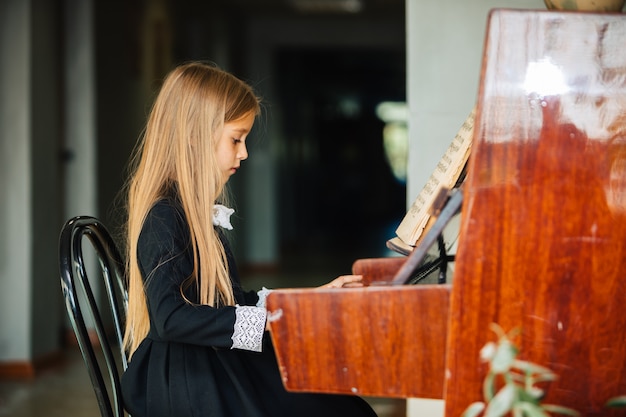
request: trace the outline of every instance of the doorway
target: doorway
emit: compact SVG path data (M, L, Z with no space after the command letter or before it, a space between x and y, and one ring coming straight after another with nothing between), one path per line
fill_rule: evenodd
M334 262L341 271L349 271L352 262L358 258L382 256L388 253L384 242L395 236L395 229L405 214L406 186L403 180L396 178L385 155L383 144L383 130L386 123L376 115L377 106L384 102L404 103L406 95L405 50L358 48L314 48L290 47L277 50L275 58L279 81L278 97L283 113L283 139L279 160L279 188L281 258L306 262L297 254L307 253L313 255L312 263Z

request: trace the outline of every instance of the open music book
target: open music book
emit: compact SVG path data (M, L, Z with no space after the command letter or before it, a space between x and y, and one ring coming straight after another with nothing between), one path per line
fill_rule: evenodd
M460 185L463 181L473 139L475 112L475 107L467 117L448 148L440 160L435 169L396 230L396 236L387 242L387 246L391 249L405 255L411 252L436 219L432 212L441 209L442 199L442 194Z

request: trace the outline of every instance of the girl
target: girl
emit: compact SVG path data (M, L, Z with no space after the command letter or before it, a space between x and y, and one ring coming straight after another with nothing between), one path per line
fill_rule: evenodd
M174 69L166 78L153 107L134 162L134 169L128 185L127 253L129 281L129 301L124 344L132 359L122 378L124 405L133 417L188 416L211 417L239 417L376 416L365 400L352 396L290 393L284 390L266 326L265 292L243 292L223 229L231 228L228 217L233 211L218 203L224 203L224 187L230 176L236 173L248 155L245 141L260 110L259 101L249 86L230 74L208 64L190 63ZM330 287L359 284L360 277L343 276L326 285Z

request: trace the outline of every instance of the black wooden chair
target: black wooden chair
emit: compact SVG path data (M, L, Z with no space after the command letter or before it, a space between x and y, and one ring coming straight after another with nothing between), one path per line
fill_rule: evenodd
M61 286L68 314L94 389L102 417L121 417L125 415L122 402L120 382L121 370L126 370L127 360L123 347L123 328L127 307L127 293L125 288L124 267L120 253L106 227L96 218L85 216L78 216L67 221L61 230L59 246ZM83 244L85 235L90 242L99 262L101 278L104 284L115 335L110 336L95 298L88 276L83 253ZM87 314L91 316L98 341L90 339L90 333L85 322ZM112 353L114 345L120 350L116 354ZM105 382L105 375L108 376L108 383Z

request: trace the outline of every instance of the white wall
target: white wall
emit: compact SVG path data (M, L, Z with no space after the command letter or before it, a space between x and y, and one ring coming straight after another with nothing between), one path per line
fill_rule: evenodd
M39 0L5 0L0 3L0 130L0 314L0 365L16 366L20 373L28 372L58 353L61 343L60 329L66 318L62 305L58 265L58 237L64 220L61 152L64 132L82 146L93 147L94 136L89 128L93 123L94 106L88 100L94 94L85 79L93 76L93 71L83 65L84 50L79 43L68 43L69 63L63 64L60 48L61 1ZM82 169L69 171L74 198L88 203L79 205L88 213L95 212L94 158L86 158ZM74 14L63 21L70 27L78 22L88 25L91 20L84 12L90 2L82 0L67 0ZM91 40L85 30L70 35L84 43ZM63 67L79 70L68 74L67 83L61 82ZM77 105L65 112L63 106L66 101ZM63 85L70 86L66 92L60 91ZM64 113L70 116L63 121Z
M65 180L66 194L64 219L79 215L87 214L98 217L97 207L96 154L96 139L95 124L96 116L94 47L92 15L92 2L83 0L66 0L64 34L64 39L66 46L64 55L66 111L65 115L65 147L74 155L66 164Z
M28 323L30 322L30 283L31 269L30 184L30 165L29 156L31 151L29 110L30 104L30 37L29 2L18 0L7 0L0 3L0 97L0 201L0 272L0 294L11 294L10 298L3 295L0 305L0 360L16 360L25 358L30 352L30 335Z
M56 35L60 27L60 22L56 15L56 4L48 0L31 0L30 19L29 107L28 111L30 128L29 137L30 149L28 164L30 171L28 187L30 198L21 217L23 222L32 231L28 259L32 268L24 278L30 285L28 295L25 299L30 310L30 321L23 327L30 330L30 347L26 357L37 362L44 361L56 353L59 347L59 324L63 317L60 308L58 262L58 239L61 214L61 176L59 152L62 126L60 103L61 99L59 46ZM14 220L19 222L20 216Z

